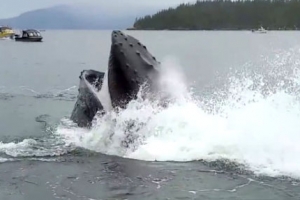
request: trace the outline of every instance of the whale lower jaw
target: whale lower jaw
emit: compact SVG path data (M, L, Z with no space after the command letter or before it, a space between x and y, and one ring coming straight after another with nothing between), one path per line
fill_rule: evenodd
M78 92L77 100L71 115L70 119L80 127L87 127L91 126L92 121L97 112L100 111L104 112L104 110L100 100L99 99L97 95L97 93L101 90L103 81L104 73L102 72L97 71L93 70L83 70L79 78L80 78L80 82Z

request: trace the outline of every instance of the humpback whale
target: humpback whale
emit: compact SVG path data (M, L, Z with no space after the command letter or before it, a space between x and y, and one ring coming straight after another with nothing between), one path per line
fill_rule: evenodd
M140 41L135 38L115 29L111 34L111 45L107 73L108 89L112 108L126 108L126 105L132 100L136 98L141 86L145 86L145 93L154 95L158 88L157 81L159 74L159 68L160 64L156 59ZM86 127L90 126L93 119L97 112L105 113L101 101L96 94L101 90L103 83L104 73L93 70L83 70L80 76L79 93L71 116L71 120L81 127Z

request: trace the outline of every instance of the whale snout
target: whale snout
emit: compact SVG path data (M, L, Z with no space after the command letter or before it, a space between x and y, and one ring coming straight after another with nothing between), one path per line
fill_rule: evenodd
M130 43L128 42L131 38L122 32L120 31L113 31L111 35L111 42L112 48L111 46L112 52L113 53L115 57L116 56L120 58L121 58L121 55L123 59L129 58L127 57L130 55L130 51L134 50L133 49L128 47L132 47L134 46ZM131 44L131 46L129 45Z
M113 30L115 31L112 31L111 38L112 40L112 44L116 44L120 42L124 42L125 38L129 37L128 36L122 32L118 30Z
M111 54L110 56L114 59L119 61L118 65L119 64L123 71L127 71L127 70L136 72L134 74L130 74L130 76L136 75L143 76L157 67L160 63L156 59L148 50L146 46L142 44L139 40L118 30L113 30L111 36L112 43L111 46Z
M120 31L113 31L111 35L111 55L110 55L112 59L118 60L120 61L119 65L125 64L124 63L128 57L129 56L128 51L130 49L127 49L126 40L128 40L127 36L123 33ZM125 55L125 51L127 51L126 53Z
M114 30L116 31L112 31L111 38L111 53L116 59L120 59L122 64L129 63L127 62L132 62L132 60L136 60L137 59L135 51L137 50L137 45L138 41L134 38L128 35L127 35L120 31Z

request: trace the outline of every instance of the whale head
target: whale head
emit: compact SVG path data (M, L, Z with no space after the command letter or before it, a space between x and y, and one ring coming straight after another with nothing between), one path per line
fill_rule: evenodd
M120 31L113 31L111 35L111 47L108 68L108 77L109 91L113 107L120 107L124 108L130 100L135 98L139 90L141 85L145 84L152 87L156 81L158 75L158 71L159 63L154 56L151 55L147 49L148 48L135 38Z
M159 71L160 63L150 54L145 45L133 37L125 34L120 31L113 31L111 35L111 46L107 73L91 70L83 70L80 76L79 93L72 113L70 119L81 127L89 127L92 125L92 121L97 113L101 115L107 112L107 108L125 108L130 101L136 98L141 86L144 85L142 97L155 97L160 88L157 85L160 69ZM109 101L105 101L106 97Z

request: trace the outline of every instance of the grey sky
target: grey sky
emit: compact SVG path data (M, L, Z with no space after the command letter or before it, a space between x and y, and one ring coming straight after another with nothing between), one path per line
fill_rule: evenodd
M36 9L48 7L57 5L62 4L76 4L81 3L95 5L103 7L107 6L108 8L119 3L119 2L131 4L137 4L143 7L147 6L160 8L172 6L175 6L183 2L193 2L196 0L104 0L106 1L98 0L0 0L0 18L7 18L16 16L24 12Z

